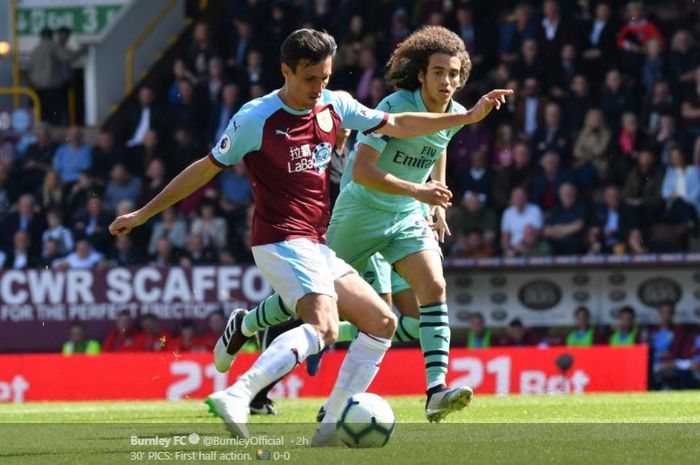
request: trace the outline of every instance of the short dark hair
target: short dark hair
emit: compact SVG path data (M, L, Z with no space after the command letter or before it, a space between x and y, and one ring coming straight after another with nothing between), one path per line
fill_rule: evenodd
M316 65L330 56L334 56L337 48L335 40L331 35L324 31L320 31L306 28L297 30L293 32L283 41L280 51L281 62L288 66L295 72L298 65L303 62L308 65Z
M620 317L625 313L629 314L633 319L636 317L636 313L634 309L630 306L621 307L618 313L619 317Z
M584 306L577 307L574 313L574 316L577 317L580 313L584 313L588 319L589 317L590 319L590 312L588 308Z

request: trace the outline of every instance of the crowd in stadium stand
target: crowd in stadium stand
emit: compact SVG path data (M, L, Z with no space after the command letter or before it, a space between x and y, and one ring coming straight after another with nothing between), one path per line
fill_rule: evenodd
M513 87L517 93L502 110L458 133L448 149L448 176L455 203L449 214L453 234L444 246L447 257L540 256L582 254L638 254L697 250L700 203L700 60L697 9L684 10L683 3L656 9L653 4L581 1L509 2L453 2L450 10L441 2L325 2L255 2L235 1L219 23L196 22L186 54L172 61L172 78L157 90L143 86L122 130L102 131L93 147L82 142L80 127L69 127L64 141L54 141L47 127L37 129L37 139L12 166L0 165L2 231L0 263L4 266L92 267L105 265L234 263L251 261L249 243L251 191L243 164L223 173L197 193L129 237L114 239L106 231L111 218L146 202L189 163L207 153L240 105L281 85L277 45L290 30L303 25L324 28L335 34L339 45L331 88L347 90L372 107L386 95L382 65L395 45L419 24L441 24L451 28L466 41L474 65L468 84L455 98L469 106L488 88ZM345 144L345 156L354 144Z
M464 39L474 64L468 84L455 98L469 107L488 89L515 88L515 97L481 123L463 128L448 148L448 183L455 196L449 213L452 235L444 246L446 257L526 257L579 254L639 254L698 250L700 199L700 21L694 2L531 1L445 2L440 0L364 2L323 0L309 1L236 1L214 22L196 22L186 53L171 62L171 79L158 88L140 87L126 127L101 131L94 146L83 144L80 127L69 127L64 141L52 140L48 127L39 127L36 140L12 166L0 164L0 267L86 268L140 264L182 265L250 263L251 190L243 163L223 173L186 200L126 237L112 238L106 229L113 217L145 203L189 163L206 154L242 103L282 86L278 46L291 30L306 26L329 30L339 44L330 88L347 90L368 106L376 106L388 92L383 79L383 65L396 44L422 24L448 26ZM335 154L333 168L340 169L351 144ZM699 348L688 333L685 353ZM514 321L508 334L520 334Z

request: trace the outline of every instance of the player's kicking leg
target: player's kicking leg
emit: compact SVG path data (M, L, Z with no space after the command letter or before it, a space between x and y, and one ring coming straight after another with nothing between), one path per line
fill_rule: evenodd
M354 394L366 391L379 369L380 363L391 344L391 339L397 326L397 319L388 306L357 273L351 272L335 281L335 288L338 295L338 308L340 316L357 327L360 331L351 344L341 367L336 384L327 402L325 415L312 441L312 446L338 445L336 434L336 422L346 400Z
M445 379L448 368L450 336L446 298L446 287L442 269L441 257L436 250L425 250L408 256L395 263L395 268L413 289L420 303L420 340L425 362L427 389L427 400L425 410L427 419L432 422L439 422L448 414L461 410L470 403L473 393L470 387L447 388Z

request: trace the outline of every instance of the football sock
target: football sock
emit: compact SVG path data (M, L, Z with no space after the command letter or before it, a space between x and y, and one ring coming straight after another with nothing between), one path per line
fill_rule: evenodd
M273 294L267 298L251 310L244 318L241 326L241 330L244 335L248 337L252 336L257 332L267 327L287 321L294 316L294 312L290 311L283 303L281 297L277 294Z
M379 370L379 366L386 352L392 344L390 340L373 336L360 332L349 348L342 365L332 392L326 404L326 414L323 420L324 423L335 423L347 399L353 395L366 391Z
M448 367L450 336L450 330L448 320L448 313L446 303L439 302L434 304L420 306L420 321L419 328L421 349L422 349L425 362L427 388L429 389L441 384L445 384L445 380Z
M318 353L324 347L324 342L319 336L314 327L309 324L304 324L296 328L292 329L277 337L260 356L250 369L243 374L227 391L231 394L244 399L248 402L259 392L268 385L282 377L303 361L311 354Z

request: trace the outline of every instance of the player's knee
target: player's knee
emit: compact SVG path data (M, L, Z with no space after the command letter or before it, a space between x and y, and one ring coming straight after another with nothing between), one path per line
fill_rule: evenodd
M424 282L423 290L424 296L424 300L431 302L435 302L444 300L446 296L446 282L443 276L436 276L429 279Z
M387 339L391 339L393 336L396 330L398 322L397 318L392 312L391 314L383 315L380 317L374 332L374 335Z

